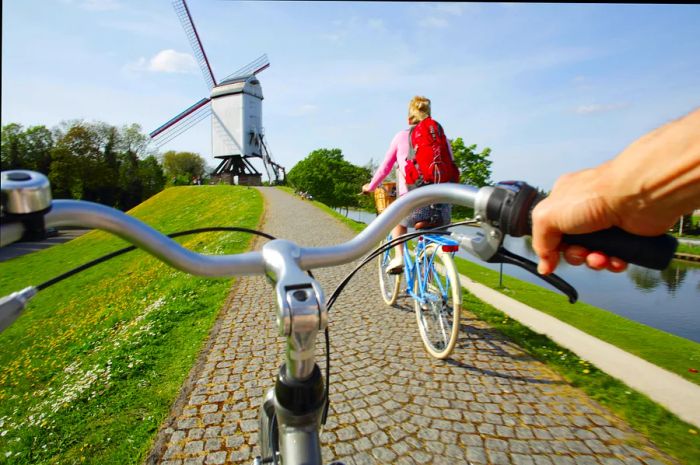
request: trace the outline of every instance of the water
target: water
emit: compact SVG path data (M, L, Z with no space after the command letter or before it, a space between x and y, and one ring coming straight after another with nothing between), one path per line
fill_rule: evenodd
M623 273L595 272L583 266L577 267L562 263L557 269L557 274L574 286L577 290L581 301L600 307L627 318L700 343L700 264L674 260L665 271L652 270L632 265ZM536 262L536 256L532 250L528 238L513 238L507 237L504 244L507 249ZM522 269L511 265L503 265L505 286L509 275L528 282L550 288L546 283ZM377 215L366 212L349 210L347 217L367 224ZM484 263L463 251L456 255L491 269L498 270L501 265ZM470 232L470 227L460 227L454 229L463 232Z

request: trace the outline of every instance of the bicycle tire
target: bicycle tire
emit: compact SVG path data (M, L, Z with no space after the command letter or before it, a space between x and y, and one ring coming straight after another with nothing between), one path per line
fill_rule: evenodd
M399 245L389 249L381 254L377 259L378 263L379 285L382 298L387 305L394 305L397 300L400 290L401 274L392 274L386 273L386 268L389 262L396 254L396 247L400 247L403 245ZM386 243L390 238L389 238L381 243Z
M414 286L414 293L426 303L421 303L418 298L414 300L414 307L418 326L422 341L429 354L438 359L444 359L450 356L456 344L458 338L461 307L461 287L455 265L451 255L436 244L429 244L417 260L417 275ZM422 283L424 289L420 289Z

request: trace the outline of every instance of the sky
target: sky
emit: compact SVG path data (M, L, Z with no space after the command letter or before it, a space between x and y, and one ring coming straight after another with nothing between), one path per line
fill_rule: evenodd
M348 161L361 165L382 160L394 133L406 127L407 104L414 95L424 95L432 100L432 112L450 138L462 137L466 143L491 148L492 180L521 179L548 190L560 174L596 165L614 156L641 135L700 106L700 5L537 4L354 2L243 2L220 0L190 0L188 5L217 80L266 53L272 65L259 74L263 92L263 126L274 160L289 169L316 148L340 148ZM115 125L139 123L146 134L209 93L170 0L6 0L2 2L2 124L43 125L51 127L64 120L102 121ZM160 149L199 152L213 168L218 162L211 157L211 124L208 118Z

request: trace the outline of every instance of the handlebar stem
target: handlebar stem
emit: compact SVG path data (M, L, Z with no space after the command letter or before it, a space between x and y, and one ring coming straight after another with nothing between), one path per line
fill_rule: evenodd
M298 263L301 255L301 248L292 242L285 240L274 240L265 244L262 249L267 275L275 285L278 309L277 320L280 335L287 337L286 364L287 375L294 379L305 380L311 376L315 363L315 343L317 334L327 327L328 320L324 294L320 284L301 269Z

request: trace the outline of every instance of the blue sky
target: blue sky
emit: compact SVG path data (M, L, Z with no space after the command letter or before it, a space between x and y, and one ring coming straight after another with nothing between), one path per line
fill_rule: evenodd
M394 133L405 126L407 103L414 94L431 97L434 117L442 123L449 137L462 137L468 143L492 147L493 179L522 179L548 189L559 174L593 165L612 157L644 132L700 106L700 5L603 5L326 2L249 2L190 0L189 7L218 80L266 52L272 65L259 75L264 92L263 121L273 157L288 169L317 147L341 148L347 160L359 165L382 158ZM101 120L115 125L139 123L147 133L208 93L200 71L191 58L192 51L169 1L85 0L8 0L3 2L2 47L2 122L52 126L65 119ZM212 167L210 124L208 119L162 148L200 152Z

